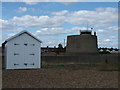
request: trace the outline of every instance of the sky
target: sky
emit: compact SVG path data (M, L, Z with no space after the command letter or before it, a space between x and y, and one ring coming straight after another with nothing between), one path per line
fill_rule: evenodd
M0 23L2 23L2 27L1 25L0 28L2 31L2 36L0 36L1 41L0 42L0 43L4 42L4 40L10 37L23 30L26 30L34 35L43 42L42 47L50 46L51 47L58 46L59 42L60 43L64 46L64 39L66 43L67 41L67 36L72 35L79 35L79 30L86 30L88 25L88 29L93 28L92 32L93 31L96 31L98 38L98 47L109 47L118 48L118 3L116 2L3 2L1 3L2 9L2 17L0 17Z

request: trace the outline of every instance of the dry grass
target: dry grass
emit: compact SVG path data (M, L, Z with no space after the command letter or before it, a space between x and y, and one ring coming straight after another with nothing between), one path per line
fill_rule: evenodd
M40 69L36 70L3 70L3 88L117 88L118 86L118 72L103 72L91 70L79 70L61 69Z
M118 72L116 71L100 71L100 69L104 66L104 68L112 68L113 70L113 66L110 67L110 64L107 66L103 65L103 63L101 68L101 64L98 66L89 66L88 64L84 65L70 63L70 64L63 64L45 65L42 69L30 70L3 70L3 88L118 88Z

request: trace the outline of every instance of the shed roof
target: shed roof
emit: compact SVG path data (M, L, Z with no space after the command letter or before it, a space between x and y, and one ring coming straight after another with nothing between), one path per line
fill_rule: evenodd
M27 31L25 30L24 30L19 33L5 40L4 44L5 44L9 41L25 33L27 34L39 42L41 43L43 42L36 37Z

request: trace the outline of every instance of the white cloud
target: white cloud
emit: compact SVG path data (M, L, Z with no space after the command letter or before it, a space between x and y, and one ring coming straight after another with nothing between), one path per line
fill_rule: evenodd
M108 27L109 30L118 31L118 27L116 26L112 26Z
M89 29L87 30L92 30L90 28L84 27L75 27L71 28L70 32L71 30L71 35L73 33L80 34L81 29L83 31Z
M19 7L17 11L18 12L26 12L27 10L27 8L25 7Z
M111 42L111 40L109 39L107 39L103 41L107 42Z
M106 32L102 29L98 29L97 32L99 33L103 33Z
M57 35L55 36L59 35L63 35L62 34L66 35L76 33L76 34L79 33L80 30L86 30L86 27L74 27L70 29L66 29L62 27L53 27L51 28L42 28L36 31L35 34L35 35L39 36L40 35Z
M15 24L8 21L9 20L4 20L0 19L0 23L3 25L0 25L0 30L5 31L13 32L17 31L21 31L22 29L21 28L14 25Z
M107 7L109 8L96 8L96 11L81 10L77 11L71 12L67 10L65 10L57 12L52 12L53 16L33 16L27 15L20 17L16 17L16 16L12 18L12 23L13 21L16 25L20 26L31 27L58 27L62 25L66 22L70 24L77 25L86 25L87 23L92 26L97 27L108 27L113 24L117 24L118 15L117 14L117 9L115 8L111 8Z
M68 13L70 11L66 10L62 10L64 11L56 12L51 13L54 15L64 15Z
M62 25L64 22L65 17L63 16L56 16L52 17L46 16L36 16L24 15L26 16L18 17L13 17L12 22L13 22L17 25L19 26L30 27L56 27Z
M70 14L69 13L69 17L68 15L66 21L67 19L67 23L68 22L75 25L83 25L89 23L87 24L94 25L94 27L106 27L110 25L110 24L117 23L118 18L117 9L118 8L96 8L96 11L92 11L82 10L76 11Z
M88 28L84 27L73 27L72 30L77 31L82 30L86 30Z
M102 8L96 8L96 11L101 12L107 11L108 12L115 12L115 13L119 10L116 8L108 7L104 8L100 7Z
M69 31L61 27L56 27L52 28L42 28L39 30L37 30L35 35L39 36L40 35L56 35L65 34L69 33Z
M39 3L40 2L25 2L26 4L31 5L35 5Z

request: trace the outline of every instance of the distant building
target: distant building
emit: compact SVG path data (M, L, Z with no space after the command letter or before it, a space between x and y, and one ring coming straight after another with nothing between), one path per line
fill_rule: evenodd
M2 45L4 53L3 64L3 68L8 69L28 69L37 68L41 68L41 52L40 54L41 50L41 41L34 36L28 32L27 31L23 31L11 37L5 41Z
M119 53L119 49L115 48L106 48L108 47L102 48L101 47L97 50L99 50L99 53L104 53L102 54L107 53Z
M110 53L119 53L119 50L114 50L114 48L111 52L110 50Z
M42 53L49 52L61 52L59 48L47 47L41 47L41 51ZM62 52L65 52L65 48L64 49L63 47Z
M46 48L48 47L42 47L41 50L42 53L49 52L54 52L58 51L58 48L54 48L50 47Z

